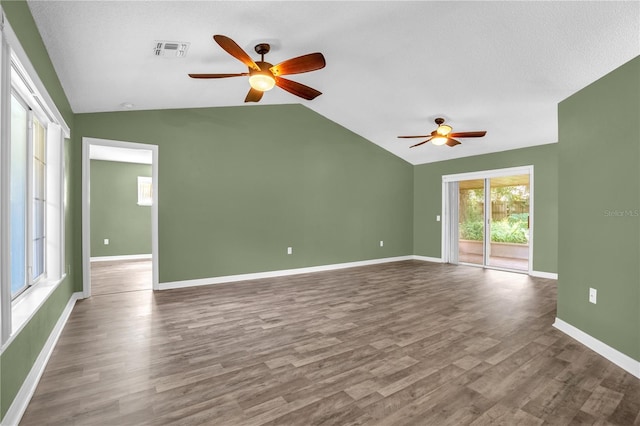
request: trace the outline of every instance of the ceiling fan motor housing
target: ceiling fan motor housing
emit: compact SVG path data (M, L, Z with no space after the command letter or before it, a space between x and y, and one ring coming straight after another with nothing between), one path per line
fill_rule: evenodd
M270 70L270 68L274 66L270 63L262 61L256 61L256 66L257 64L260 69L261 70L256 70L250 67L249 68L249 74L250 76L259 75L263 75L268 77L272 79L274 78L273 74Z

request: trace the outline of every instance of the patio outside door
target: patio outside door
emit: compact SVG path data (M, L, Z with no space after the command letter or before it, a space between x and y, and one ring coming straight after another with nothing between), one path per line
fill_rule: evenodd
M528 271L530 258L530 208L530 173L451 181L448 189L455 192L455 196L447 198L449 203L455 203L455 208L449 208L449 221L452 225L449 230L450 247L449 262L467 264L500 269L523 271Z

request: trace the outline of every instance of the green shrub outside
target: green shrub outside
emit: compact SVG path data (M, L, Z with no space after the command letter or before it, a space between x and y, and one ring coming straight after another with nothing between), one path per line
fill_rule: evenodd
M520 213L518 214L512 214L500 221L493 221L491 224L491 242L516 243L528 243L528 213ZM460 223L459 230L460 239L479 241L483 240L483 220L470 220Z

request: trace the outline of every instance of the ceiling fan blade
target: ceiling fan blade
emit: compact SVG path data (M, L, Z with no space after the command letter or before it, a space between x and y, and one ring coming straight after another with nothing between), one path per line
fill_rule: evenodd
M481 137L485 136L487 132L485 131L474 131L472 132L457 132L449 134L450 137L461 137L459 138L466 137Z
M431 141L432 138L430 138L426 140L411 146L409 147L411 148L419 146L424 144L430 141Z
M297 82L280 77L275 76L275 80L277 86L295 95L303 98L307 100L311 100L318 96L322 94L322 93L310 87Z
M232 56L239 60L247 66L252 69L259 71L260 69L259 67L244 50L231 39L223 35L214 35L213 38L220 46L224 50Z
M448 138L446 144L447 145L451 147L453 147L460 144L462 143L454 139L450 138Z
M259 102L261 99L264 93L265 92L261 91L251 88L248 93L244 101L245 102Z
M275 76L296 74L308 72L324 68L326 64L324 56L320 53L313 53L305 55L286 60L270 68L270 70Z
M250 75L247 73L237 73L219 74L221 73L215 74L195 74L191 73L190 72L189 77L193 78L206 79L225 78L230 77L245 76Z
M427 138L433 135L417 135L415 136L398 136L398 138Z

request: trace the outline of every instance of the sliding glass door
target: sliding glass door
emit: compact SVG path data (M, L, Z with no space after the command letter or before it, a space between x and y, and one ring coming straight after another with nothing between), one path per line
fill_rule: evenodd
M488 179L491 203L489 220L490 236L486 259L486 265L501 268L519 270L528 270L529 254L529 208L530 194L529 175L517 175Z
M529 271L531 238L531 187L530 182L532 170L525 168L518 168L488 172L483 176L483 172L443 177L444 189L447 194L445 204L446 217L449 224L444 231L447 262L518 271ZM463 179L468 176L474 179Z
M484 179L458 181L458 262L471 264L484 265L484 246L485 224L485 192L484 188L485 184Z

